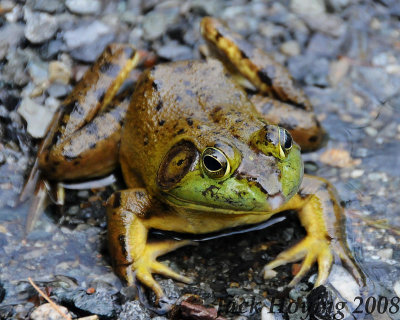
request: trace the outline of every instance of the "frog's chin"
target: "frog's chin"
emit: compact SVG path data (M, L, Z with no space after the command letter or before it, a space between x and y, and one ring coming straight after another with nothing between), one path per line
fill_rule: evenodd
M221 206L214 205L208 205L180 198L175 195L171 194L163 194L163 200L167 202L171 206L179 208L183 208L189 210L204 212L212 212L224 214L238 214L236 215L244 214L261 215L270 214L273 212L278 212L280 207L286 202L285 198L280 194L267 198L264 206L260 205L259 207L245 207L229 208Z

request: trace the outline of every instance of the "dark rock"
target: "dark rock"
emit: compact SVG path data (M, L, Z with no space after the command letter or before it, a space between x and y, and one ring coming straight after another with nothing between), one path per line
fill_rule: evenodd
M113 295L109 290L109 288L98 286L100 287L95 288L95 292L92 294L86 292L88 291L80 289L69 291L61 292L56 295L57 299L58 299L60 304L68 305L73 307L73 309L82 314L96 314L101 317L110 318L115 317L119 309L117 302L117 296Z

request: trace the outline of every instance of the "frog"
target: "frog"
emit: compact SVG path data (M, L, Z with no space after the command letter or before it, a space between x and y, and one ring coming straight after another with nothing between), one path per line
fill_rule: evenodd
M190 234L205 234L264 222L280 212L297 212L300 222L306 231L305 238L279 255L261 269L264 274L284 264L302 261L301 267L288 286L294 286L306 275L314 264L319 263L315 287L325 283L335 258L341 259L360 283L363 277L348 248L342 223L345 216L334 187L325 179L305 173L300 150L314 150L321 146L325 134L304 91L297 86L287 70L267 53L251 44L215 17L203 17L200 29L209 49L206 59L177 61L157 64L143 71L131 95L121 89L132 70L140 65L144 58L143 52L128 44L110 44L85 74L62 104L41 146L38 161L42 176L50 181L63 181L94 178L107 174L120 166L127 189L114 192L107 201L107 229L109 249L115 272L130 286L137 280L154 292L159 302L166 295L152 275L157 274L186 283L192 283L192 279L173 270L157 260L160 256L184 246L194 244L189 240L174 240L150 241L148 232L152 229ZM243 85L245 81L255 88L251 94Z

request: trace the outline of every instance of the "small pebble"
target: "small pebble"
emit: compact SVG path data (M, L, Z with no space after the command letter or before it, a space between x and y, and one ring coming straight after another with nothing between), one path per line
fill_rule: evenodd
M368 174L368 179L372 181L379 181L387 182L388 180L387 174L383 172L372 172Z
M64 40L69 50L70 49L74 49L82 46L88 43L92 43L104 35L109 33L112 31L109 26L99 21L95 21L88 25L82 26L75 29L64 32Z
M39 11L44 11L50 13L60 12L64 10L64 1L60 0L36 0L33 5L33 9Z
M290 5L291 10L295 13L297 14L304 15L319 15L325 13L326 7L325 9L325 4L323 0L291 0Z
M330 84L334 87L343 79L348 72L350 68L350 60L345 58L343 58L336 61L333 61L330 65L329 80Z
M168 26L175 22L177 20L177 16L179 13L178 7L173 10L172 9L166 10L161 11L163 12L152 11L144 16L142 28L143 28L143 37L148 40L153 40L158 38L163 35L166 31Z
M65 320L65 316L64 318L60 313L55 310L53 306L49 303L45 303L34 309L30 316L30 320ZM68 309L62 306L58 306L61 311L66 315L71 316L68 312Z
M364 170L360 169L356 169L358 170L353 170L350 175L352 179L353 178L358 178L364 175Z
M71 76L71 69L63 63L59 61L51 61L49 64L49 80L52 82L56 81L62 84L68 84L70 80Z
M26 38L32 43L36 44L41 43L52 38L56 32L58 28L58 24L56 18L46 13L32 13L25 9L25 14L26 24L24 32Z
M160 57L169 60L173 61L180 60L191 59L193 58L192 49L186 46L182 45L173 44L169 44L160 48L157 52Z
M288 56L296 56L300 54L300 47L297 41L292 40L283 43L280 49L282 53Z
M348 150L338 149L327 149L320 157L320 161L333 167L337 167L342 168L350 167L361 164L361 159L352 159L350 154Z
M101 2L98 0L66 0L65 4L70 11L77 14L88 15L92 15L100 13L101 7Z
M346 26L343 20L338 16L323 13L318 15L308 14L305 20L306 23L312 30L319 31L327 35L334 37L339 37L344 34L346 30Z
M267 280L276 277L277 273L277 271L266 268L265 267L263 274L263 278Z
M64 84L58 83L52 83L47 89L48 94L52 97L55 98L61 98L66 96L70 91L70 86Z
M30 135L35 138L42 138L46 134L47 128L51 121L53 117L53 112L39 104L27 97L24 97L18 109L18 113L26 120L27 124L27 130Z

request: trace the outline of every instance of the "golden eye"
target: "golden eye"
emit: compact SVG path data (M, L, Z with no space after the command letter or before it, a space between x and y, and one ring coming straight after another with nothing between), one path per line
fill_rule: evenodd
M289 152L293 145L293 140L290 134L286 129L280 128L279 129L279 140L280 148L284 153L286 156L288 152Z
M212 147L208 147L203 151L202 156L202 166L206 174L211 178L216 179L223 178L230 170L230 166L228 161L225 155L221 151L217 149Z

